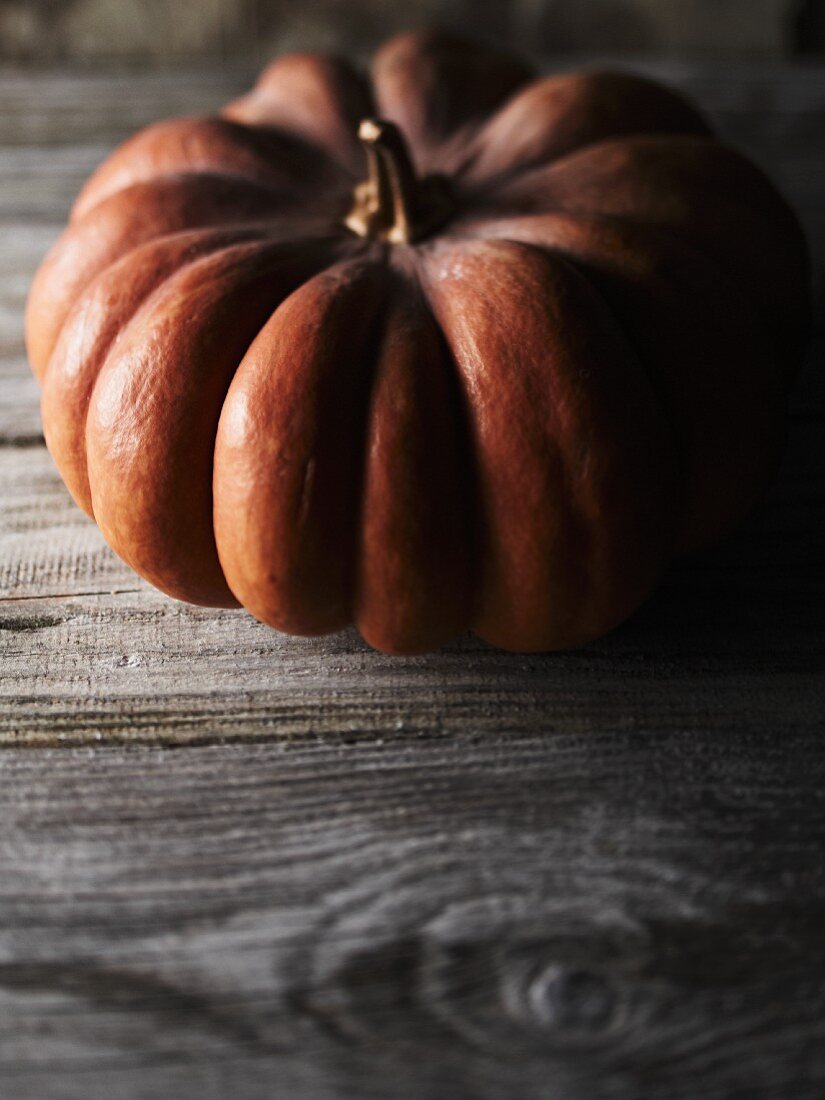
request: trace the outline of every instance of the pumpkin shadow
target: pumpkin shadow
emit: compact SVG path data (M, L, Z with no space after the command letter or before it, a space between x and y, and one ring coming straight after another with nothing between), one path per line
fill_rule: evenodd
M775 661L785 654L797 664L821 653L825 620L825 456L821 415L801 413L790 423L788 445L778 474L760 506L741 529L717 546L692 559L677 563L645 606L603 645L655 645L661 653L724 656L727 652L752 661Z
M673 563L659 587L635 615L609 635L576 651L528 656L530 661L543 660L549 664L577 653L610 657L632 649L655 650L657 654L718 656L732 651L742 658L776 657L786 649L792 649L795 658L803 657L807 643L813 650L821 647L825 608L825 448L822 444L822 419L814 413L811 417L798 416L791 425L785 456L774 482L759 507L737 532L704 553ZM463 641L442 651L476 647L484 643ZM515 662L523 662L526 655L512 655Z
M393 674L397 705L414 716L416 694L426 689L439 701L436 735L463 732L467 722L465 689L475 694L472 719L476 734L518 732L579 733L595 731L718 730L733 732L774 721L777 728L808 727L822 719L814 714L817 677L825 671L823 636L825 623L825 460L821 419L815 415L794 420L783 465L763 503L740 530L717 547L671 568L658 591L630 620L606 637L576 650L535 654L505 653L469 636L428 657L407 659L410 666Z

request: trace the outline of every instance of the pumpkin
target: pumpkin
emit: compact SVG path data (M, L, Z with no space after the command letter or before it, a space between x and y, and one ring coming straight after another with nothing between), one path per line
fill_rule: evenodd
M280 631L315 636L355 623L369 643L388 652L424 652L469 629L497 646L527 652L580 645L612 629L642 604L673 557L703 548L730 530L757 501L781 449L786 394L807 332L809 276L804 238L789 208L756 166L714 138L707 123L685 99L650 81L622 73L587 72L536 79L519 60L436 32L396 36L378 52L368 80L342 60L310 54L284 56L267 68L252 91L214 117L177 119L150 126L116 150L81 189L67 228L37 273L27 308L27 348L42 389L44 435L67 486L124 560L165 593L197 604L245 608Z

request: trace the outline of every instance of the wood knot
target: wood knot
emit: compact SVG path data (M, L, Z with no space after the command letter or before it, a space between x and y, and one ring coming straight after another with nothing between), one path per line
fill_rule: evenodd
M583 1036L598 1035L608 1030L617 1018L620 999L618 992L608 979L591 971L552 964L539 972L524 988L524 1002L531 1018L558 1033L573 1037L577 1034Z

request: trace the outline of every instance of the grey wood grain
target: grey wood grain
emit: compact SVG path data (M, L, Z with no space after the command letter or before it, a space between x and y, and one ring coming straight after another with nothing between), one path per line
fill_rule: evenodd
M793 398L788 454L767 499L741 532L707 555L677 567L656 597L614 636L574 653L529 656L505 655L467 637L436 655L398 660L372 652L351 631L322 641L285 639L241 613L191 608L154 593L115 558L63 488L42 444L35 386L25 365L21 316L28 282L85 174L113 143L157 116L210 109L245 83L240 72L129 75L0 72L0 864L0 1096L3 1100L290 1099L485 1100L819 1099L825 1091L825 377L822 333L825 314L825 71L815 68L681 66L648 62L636 66L693 91L730 139L750 150L783 185L807 225L816 264L818 335Z
M108 74L68 72L49 74L0 68L0 250L4 267L0 283L0 380L4 399L0 404L0 442L36 439L39 435L38 394L25 362L21 316L28 286L39 263L64 224L71 204L86 177L114 146L140 126L175 113L209 112L249 85L254 73L237 67L209 72L197 71ZM821 197L825 174L825 67L810 64L786 67L733 64L729 66L669 63L640 59L591 58L589 65L620 65L672 83L694 97L712 117L722 135L754 157L779 184L803 220L815 258L825 257L825 206ZM800 386L797 407L825 411L825 351L820 343ZM819 331L825 327L825 262L815 266L815 293ZM550 70L567 66L558 61L544 66Z
M110 144L122 140L136 129L160 118L183 113L197 114L211 112L249 86L256 74L253 67L224 62L194 69L180 66L139 70L50 69L0 66L0 146L9 147L58 149L65 145L83 146L91 142Z
M16 0L0 7L0 57L51 60L68 57L85 61L118 58L156 62L193 58L254 57L259 61L298 44L307 49L328 49L332 43L345 50L375 48L387 35L437 19L444 26L466 33L468 25L510 49L575 50L607 45L616 50L648 49L702 55L773 58L786 55L795 48L821 50L824 33L817 0L724 0L722 6L710 0L594 0L581 4L546 4L531 0L412 0L394 7L371 0L350 0L344 5L323 0L304 5L264 4L249 0L154 0L142 3L123 0Z
M471 723L478 732L515 729L588 731L612 719L617 725L647 729L689 724L701 729L759 726L822 729L825 710L825 573L823 418L794 421L790 447L772 493L745 529L713 553L675 569L666 585L632 621L608 639L574 653L540 656L506 655L469 639L435 655L411 659L388 658L366 648L351 631L331 639L288 639L255 622L245 612L195 608L167 599L142 582L108 550L97 528L72 504L42 447L0 450L0 742L113 739L205 740L315 731L393 736L397 730L456 731Z
M544 736L466 725L446 733L357 742L319 732L272 743L167 751L97 749L7 753L0 757L4 810L0 873L4 919L0 937L0 1077L10 1098L77 1097L349 1097L572 1100L597 1098L820 1097L825 1079L825 1037L822 759L810 734L785 724L743 732L730 706L728 728L622 729L604 712L601 731L545 730Z

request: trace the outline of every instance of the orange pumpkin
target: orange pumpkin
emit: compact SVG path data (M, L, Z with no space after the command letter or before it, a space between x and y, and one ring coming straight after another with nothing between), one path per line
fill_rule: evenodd
M516 59L437 34L406 34L380 49L368 81L343 61L314 55L287 55L266 69L253 91L215 116L152 125L117 149L85 184L66 230L38 272L29 300L27 332L31 364L42 383L45 438L69 489L127 563L171 596L206 605L237 606L285 632L320 635L354 622L371 645L392 652L427 651L469 628L496 645L520 651L574 646L607 632L640 606L673 556L701 548L734 526L761 493L782 444L785 396L807 330L808 270L804 240L793 214L758 169L712 137L705 121L681 97L649 81L616 73L589 72L535 80Z

